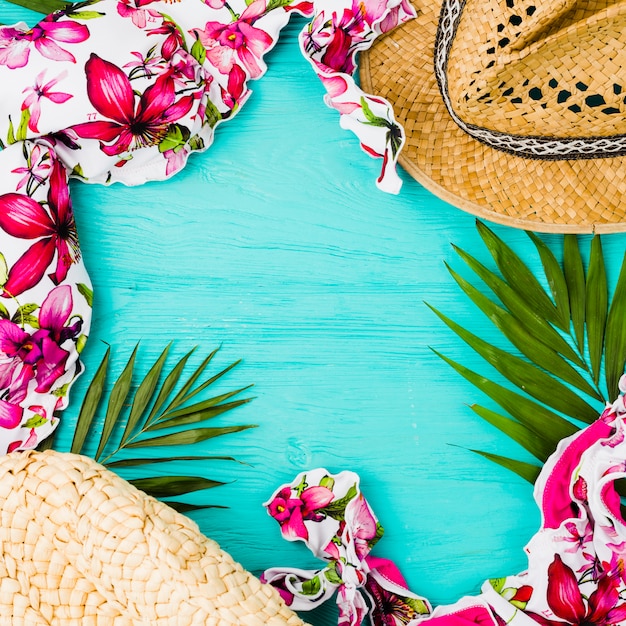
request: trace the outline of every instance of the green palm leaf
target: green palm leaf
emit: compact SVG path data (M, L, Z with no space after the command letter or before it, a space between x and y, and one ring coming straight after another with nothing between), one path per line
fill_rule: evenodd
M41 14L49 14L55 11L63 9L72 2L60 0L6 0L11 3Z
M203 374L218 351L213 351L186 376L187 365L196 348L188 352L171 367L167 367L171 343L162 352L141 380L136 380L138 345L134 349L122 372L113 383L110 392L105 393L111 350L109 346L87 389L79 410L73 439L69 451L90 456L112 470L150 465L159 466L159 475L138 478L128 477L129 482L157 498L175 497L196 491L217 487L225 483L202 476L163 474L163 464L185 461L194 461L194 467L212 460L235 461L231 456L197 455L163 455L163 446L187 446L255 427L254 425L204 426L206 422L251 401L252 397L235 397L250 389L249 385L206 397L208 389L240 362L232 363L202 381ZM134 457L131 452L138 448L162 450L160 455ZM168 500L168 504L185 511L207 506ZM56 447L47 439L45 447ZM105 413L100 427L98 416ZM156 430L163 434L153 436ZM191 402L198 395L198 401Z
M626 357L626 254L613 293L609 294L607 272L600 235L591 239L588 255L589 261L585 269L579 239L573 235L564 236L561 262L544 241L535 233L527 233L535 247L543 270L543 276L536 276L525 262L500 238L482 222L477 221L477 229L497 268L495 272L458 247L454 247L459 257L473 273L473 278L467 279L447 265L450 274L462 290L511 345L506 349L497 347L465 329L460 321L454 321L433 306L427 304L441 320L514 387L514 391L434 350L441 358L504 410L500 413L476 404L470 405L474 412L522 447L542 463L555 449L560 440L578 430L580 422L591 423L609 402L619 395L618 381L624 372ZM541 466L478 450L473 451L533 482Z

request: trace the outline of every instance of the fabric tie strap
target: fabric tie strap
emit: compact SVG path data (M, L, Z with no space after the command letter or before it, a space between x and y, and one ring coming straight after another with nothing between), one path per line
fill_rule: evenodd
M410 592L402 575L391 560L370 556L371 549L383 535L383 528L360 491L358 474L347 471L334 475L322 468L300 473L291 484L280 487L264 505L269 513L280 525L283 537L290 541L303 541L315 556L327 562L327 566L318 570L305 570L293 568L270 568L263 573L261 579L275 587L289 606L295 610L310 610L320 605L336 593L340 625L358 626L368 613L374 625L405 624L421 615L430 614L430 607L426 600Z

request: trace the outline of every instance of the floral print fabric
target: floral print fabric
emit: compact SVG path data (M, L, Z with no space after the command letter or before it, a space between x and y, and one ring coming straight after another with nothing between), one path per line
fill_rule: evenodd
M360 490L358 476L348 470L334 476L322 468L299 474L291 484L280 487L265 505L269 514L279 523L283 537L291 541L303 541L317 557L329 563L320 570L303 570L292 568L273 568L265 571L260 579L275 586L287 604L295 610L308 610L324 602L336 593L340 625L355 626L369 613L376 624L395 624L395 618L404 624L421 614L427 614L430 608L426 601L409 591L400 572L391 561L370 555L371 549L383 535L383 529Z
M92 302L91 285L81 257L68 184L70 176L91 183L132 185L168 178L183 168L190 153L210 147L217 126L233 117L250 96L249 81L260 78L267 70L263 57L276 43L280 32L294 13L309 19L300 36L300 48L326 89L325 103L339 111L341 125L355 132L367 154L382 158L382 172L376 184L385 191L397 192L401 183L394 166L404 138L388 103L363 93L353 79L356 53L369 47L376 37L415 15L407 0L122 0L82 0L48 16L31 29L24 24L0 27L0 83L4 86L0 106L0 364L0 451L31 448L51 433L58 421L55 412L66 407L69 388L81 368L78 357L88 335Z
M304 541L317 556L331 561L332 565L317 574L288 569L270 569L264 575L297 611L311 608L337 591L341 624L358 625L368 612L374 625L465 626L480 624L486 626L594 626L612 626L626 623L626 526L615 481L626 477L626 402L623 394L614 404L606 409L595 423L561 442L556 451L546 463L535 486L535 499L542 512L542 526L525 548L528 556L528 569L518 575L485 581L479 596L463 598L453 605L431 609L427 601L406 590L396 594L382 584L382 595L371 592L370 576L377 580L369 551L380 535L376 519L358 491L358 477L345 472L335 477L320 469L299 475L291 485L280 488L266 505L269 513L279 523L284 538ZM342 578L342 571L351 567L358 573ZM349 484L356 485L346 492L344 474L350 476ZM620 388L626 392L626 377L622 377ZM357 599L347 604L344 596ZM379 595L387 599L379 603ZM317 577L321 582L310 584Z

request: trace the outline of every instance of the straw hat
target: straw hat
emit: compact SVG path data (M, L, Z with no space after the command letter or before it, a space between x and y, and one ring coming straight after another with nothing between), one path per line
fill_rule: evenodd
M0 623L14 626L59 625L145 626L180 625L302 626L303 622L283 602L276 591L247 572L213 541L203 536L193 522L164 504L145 494L89 458L50 451L13 453L0 458L0 546Z
M360 56L361 80L364 91L388 98L407 134L407 142L400 156L400 163L422 185L451 204L491 221L536 231L555 232L613 232L626 230L626 0L412 0L418 16L393 31Z

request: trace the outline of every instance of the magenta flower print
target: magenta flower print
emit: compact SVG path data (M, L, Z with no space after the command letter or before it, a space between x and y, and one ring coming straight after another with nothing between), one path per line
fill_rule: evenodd
M326 66L335 71L353 74L355 70L353 55L356 46L366 40L361 36L364 30L363 15L359 7L356 11L344 9L340 19L334 12L332 22L332 35L329 41L325 43L325 49L320 61Z
M333 492L325 486L313 486L304 489L298 498L289 486L281 489L267 506L269 514L279 522L282 534L288 539L308 539L308 531L304 524L305 520L318 521L324 517L317 512L327 506L334 498Z
M25 66L28 61L30 40L24 36L24 31L13 27L8 26L6 27L0 27L0 65L4 65L10 69L15 69Z
M158 19L162 17L156 10L150 9L144 9L143 7L157 1L158 0L118 0L117 7L118 14L122 17L130 17L136 27L143 29L145 28L149 18Z
M554 560L548 568L547 602L555 616L571 626L612 626L623 622L626 618L626 603L620 601L616 577L603 571L597 582L597 589L586 598L581 592L577 578L571 568L564 564L560 556L556 554ZM564 623L547 619L535 613L528 613L534 620L547 626L551 626Z
M12 170L12 173L24 175L16 185L17 192L25 186L27 195L32 196L36 189L48 179L52 165L52 160L51 153L49 149L39 144L34 144L31 149L26 158L26 166L19 167Z
M173 79L166 74L157 78L154 84L147 88L141 96L136 96L129 79L117 66L92 54L86 65L87 89L89 100L98 112L111 121L94 121L75 125L71 128L81 137L100 139L102 151L109 156L118 155L137 148L158 144L164 137L170 124L178 120L188 113L194 101L194 95L184 96L176 100L176 96ZM114 141L110 146L104 143Z
M17 404L24 401L32 381L36 392L41 393L49 392L57 380L64 375L68 358L70 354L63 346L68 339L75 340L82 327L82 323L79 319L67 326L73 307L72 291L70 285L63 285L53 289L41 305L38 323L39 327L32 335L10 319L0 319L0 388L4 389L4 396L0 402L0 426L12 423L17 426L23 411Z
M30 33L29 39L33 42L36 49L41 55L48 59L56 61L67 61L75 63L76 59L72 53L60 47L57 42L74 44L86 41L89 37L89 29L84 25L74 21L54 21L54 16L49 16L34 27Z
M239 18L228 24L211 21L206 23L204 30L193 30L207 50L207 55L223 55L221 59L215 59L217 65L223 73L228 73L234 62L233 54L237 56L243 66L252 78L258 78L263 71L260 65L260 60L263 55L273 44L273 39L267 32L255 26L255 22L266 13L267 7L266 0L254 0L241 14ZM221 49L214 50L217 46ZM217 61L221 61L218 65Z
M31 131L39 133L38 124L41 112L41 102L44 98L54 103L64 103L73 97L72 94L56 91L52 91L53 87L66 76L67 72L63 72L53 79L45 83L42 82L47 70L43 70L36 77L34 86L23 89L26 97L22 105L22 110L28 109L30 113L28 125Z
M44 57L50 60L76 62L74 55L60 46L58 42L74 44L86 41L89 37L89 31L86 26L73 21L55 21L52 15L38 23L33 29L25 31L9 27L0 28L0 63L12 69L23 67L27 65L30 53L30 43Z
M572 544L570 547L565 549L565 553L577 553L583 550L586 544L592 541L593 537L593 530L590 524L587 521L582 532L579 532L577 524L573 522L567 522L563 525L569 534L570 535L559 538Z
M18 295L39 283L48 267L52 264L56 255L56 266L54 271L47 276L57 285L64 280L71 265L80 258L78 241L65 170L56 159L53 164L48 195L47 209L28 196L15 193L8 193L0 196L0 227L13 237L36 240L10 269L8 279L3 288L3 297L10 297Z
M167 35L161 46L161 53L164 59L168 60L172 58L174 52L181 47L183 43L183 39L181 31L174 22L165 19L160 27L148 30L148 35Z
M346 507L345 512L345 527L351 534L351 539L354 545L355 552L359 559L364 559L370 551L372 546L375 542L377 534L377 523L365 498L360 494L358 497L350 501Z

